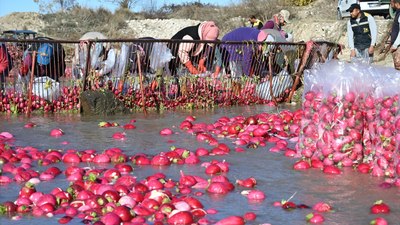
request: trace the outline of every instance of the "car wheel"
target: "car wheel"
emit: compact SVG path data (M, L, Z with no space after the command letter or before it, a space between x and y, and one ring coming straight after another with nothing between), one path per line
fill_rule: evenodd
M342 20L343 18L341 11L338 9L337 12L337 20Z

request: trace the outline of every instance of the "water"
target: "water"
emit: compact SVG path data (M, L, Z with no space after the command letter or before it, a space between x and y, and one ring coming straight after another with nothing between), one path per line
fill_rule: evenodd
M387 215L379 215L387 219L390 224L400 224L400 194L398 188L383 189L379 187L383 180L369 175L357 173L350 168L345 169L343 174L338 176L326 175L315 169L304 171L295 171L291 169L295 159L287 158L280 153L268 152L268 146L263 148L249 149L242 153L232 151L230 155L202 157L201 161L208 161L212 159L225 160L231 164L230 170L227 176L233 182L237 179L242 179L252 176L257 179L256 189L263 190L267 197L262 203L251 203L239 193L244 189L237 187L233 192L223 196L205 195L198 197L206 209L214 208L219 211L216 215L207 215L208 220L215 221L231 215L242 215L246 212L251 211L257 214L257 220L246 224L255 224L269 223L274 225L283 224L307 224L305 217L312 209L297 209L288 211L272 206L273 202L288 198L294 194L292 201L298 204L305 204L311 206L320 201L326 202L334 207L335 212L323 213L326 220L324 224L347 224L352 225L367 224L378 215L373 215L368 211L374 202L381 199L391 207L391 213ZM220 116L253 115L264 111L272 112L276 110L263 106L246 106L203 111L193 113L175 112L168 112L161 114L150 113L149 115L137 114L128 116L96 117L87 117L76 115L61 115L35 116L29 119L23 116L3 116L0 125L0 131L8 131L15 135L16 139L14 144L18 146L32 146L42 149L76 149L80 150L95 149L99 151L112 147L119 147L130 156L136 153L156 154L162 151L168 151L171 146L183 147L193 151L199 147L212 148L206 144L197 142L195 136L181 132L177 127L187 115L195 115L198 121L209 123L216 121ZM142 179L156 172L163 172L170 178L175 180L179 179L179 171L182 170L186 173L207 177L204 173L204 168L199 165L173 165L165 169L159 169L152 167L136 167L133 173L138 179ZM119 128L99 128L97 124L101 121L117 122L121 125L127 123L132 119L136 119L136 129L125 131L128 138L124 141L115 140L111 138L112 134L123 129ZM0 224L58 224L57 219L61 216L57 215L52 218L38 218L26 217L20 220L14 221L4 217L0 218ZM60 175L53 181L39 183L37 191L47 192L57 185L64 189L69 185L64 176ZM0 202L16 199L20 187L15 184L0 187ZM49 137L49 131L54 128L60 128L65 131L65 135L59 138ZM169 127L178 133L171 136L163 137L158 134L163 127ZM38 126L32 129L26 129L22 126L28 121L35 122ZM232 139L218 139L227 144L233 149ZM80 219L74 219L68 224L82 224ZM65 141L69 141L68 145L60 144ZM62 164L57 164L59 168L64 168ZM171 139L175 143L168 143Z

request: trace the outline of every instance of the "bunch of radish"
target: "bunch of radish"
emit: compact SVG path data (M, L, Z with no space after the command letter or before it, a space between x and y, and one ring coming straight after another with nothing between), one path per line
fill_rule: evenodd
M325 173L340 174L338 168L354 166L361 172L370 173L374 176L385 176L391 178L395 177L395 169L398 159L396 138L400 128L399 113L399 99L400 89L399 78L389 73L384 69L378 68L372 69L361 64L347 64L343 62L331 62L305 73L305 88L303 106L303 118L301 122L301 130L297 147L297 155L302 157L301 164L307 163L312 167L323 168ZM381 76L376 75L381 72Z

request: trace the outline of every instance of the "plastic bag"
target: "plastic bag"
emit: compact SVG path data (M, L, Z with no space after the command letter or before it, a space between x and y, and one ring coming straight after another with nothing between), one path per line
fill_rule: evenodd
M150 59L150 67L155 71L158 69L163 68L173 57L171 51L167 46L167 45L163 43L155 42L153 45L153 47L149 57Z
M272 78L272 92L274 97L280 97L288 88L292 87L293 83L293 78L289 75L287 71L283 70L281 72ZM272 98L270 90L270 81L266 81L266 82L261 83L256 86L256 95L262 99L267 100L272 100Z
M45 76L43 77L38 77L34 79L33 88L32 93L33 91L33 94L43 98L49 101L57 99L60 95L60 89L59 82L57 82L49 77Z

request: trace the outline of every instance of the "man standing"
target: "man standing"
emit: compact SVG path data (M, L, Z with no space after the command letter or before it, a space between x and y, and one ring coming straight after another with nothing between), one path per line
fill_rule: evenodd
M399 49L400 41L399 35L400 29L400 0L392 0L391 2L392 6L396 11L395 17L394 20L391 31L391 51L393 59L395 69L400 70L400 47Z
M376 23L373 17L369 14L362 12L359 4L353 4L345 11L350 12L351 17L347 24L348 40L351 51L350 56L351 60L356 58L364 60L369 63L373 62L374 47L375 47L377 36L377 28Z
M257 19L256 18L254 15L252 15L249 20L250 24L250 27L256 28L260 30L263 26L263 22L262 24L261 20Z

